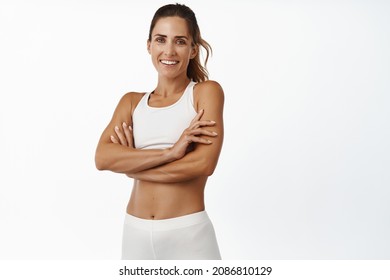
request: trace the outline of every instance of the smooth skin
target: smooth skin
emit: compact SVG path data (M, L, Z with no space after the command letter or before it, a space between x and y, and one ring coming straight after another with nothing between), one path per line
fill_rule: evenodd
M176 217L201 211L205 209L204 200L204 190L208 177L215 171L223 141L223 114L224 94L220 85L213 81L205 81L197 84L194 88L194 109L198 113L178 140L171 148L163 149L135 149L132 132L132 117L134 110L144 93L131 92L124 95L117 106L110 122L103 132L98 144L95 157L96 167L100 170L108 170L124 174L134 179L133 189L127 208L127 213L143 219L164 219ZM164 107L175 103L181 96L190 81L186 74L189 61L198 53L198 47L192 45L192 40L185 20L179 17L166 17L158 20L152 32L152 40L147 42L147 48L158 74L158 84L148 102L149 106L156 107ZM176 64L167 64L167 60Z

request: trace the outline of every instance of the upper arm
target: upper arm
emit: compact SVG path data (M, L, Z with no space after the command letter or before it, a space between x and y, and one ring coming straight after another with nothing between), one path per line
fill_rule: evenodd
M203 108L204 110L201 120L212 120L216 122L214 126L207 128L218 133L217 137L201 136L212 141L212 145L197 144L194 152L203 159L203 164L206 164L206 173L211 176L217 164L220 152L222 147L224 134L223 114L224 100L224 93L222 87L216 82L212 81L209 81L198 84L196 88L195 103L198 111Z
M103 132L100 138L98 146L104 143L111 143L110 136L115 134L115 126L120 126L124 121L128 125L132 125L132 106L135 93L130 92L123 95L115 109L111 119L109 123Z

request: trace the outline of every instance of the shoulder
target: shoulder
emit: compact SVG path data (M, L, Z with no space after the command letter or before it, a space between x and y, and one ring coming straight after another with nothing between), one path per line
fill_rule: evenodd
M224 92L221 85L217 82L215 81L210 80L206 81L197 83L195 87L194 88L194 98L196 106L196 109L201 108L205 108L205 106L213 106L213 107L217 106L222 108L223 107L224 99Z
M195 87L194 88L194 92L195 98L199 100L202 99L215 99L215 98L224 100L224 92L222 87L218 82L211 80L206 81L197 83Z
M133 109L137 105L144 95L146 93L134 92L128 92L123 95L120 100L118 106L121 107L129 108ZM131 111L133 111L132 109Z
M115 111L115 113L120 114L128 115L132 115L132 113L139 102L144 95L146 93L132 92L126 92L120 99Z
M195 87L195 88L199 93L210 92L214 92L218 94L218 93L223 95L223 91L222 86L217 82L212 80L208 80L206 81L197 83Z
M139 101L144 95L146 93L134 92L127 92L121 97L120 102L127 103L131 103L129 104L136 102L134 101Z

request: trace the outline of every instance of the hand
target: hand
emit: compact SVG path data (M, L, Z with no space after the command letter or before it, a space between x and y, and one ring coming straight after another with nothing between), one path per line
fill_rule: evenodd
M192 143L199 143L208 145L212 143L212 141L201 137L202 135L214 137L217 136L217 133L202 128L206 126L211 126L215 125L215 121L205 120L202 121L200 120L204 112L202 108L191 122L188 128L184 130L178 141L169 149L172 156L175 160L182 158L187 152L191 150L192 146Z
M111 135L111 137L110 138L113 143L120 144L127 147L134 148L133 133L131 126L126 126L128 125L124 122L123 121L122 127L123 131L117 126L116 125L115 130L116 136Z

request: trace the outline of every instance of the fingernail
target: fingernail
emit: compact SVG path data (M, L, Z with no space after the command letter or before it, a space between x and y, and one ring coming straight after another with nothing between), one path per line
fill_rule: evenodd
M122 127L126 127L126 123L124 121L122 125L124 126Z
M212 132L214 135L218 135L218 133L216 132Z
M209 142L207 143L212 143L212 141L210 140L206 140Z
M114 138L114 136L112 135L110 137L112 141Z
M216 122L215 121L211 121L211 123L215 124Z
M129 129L132 130L132 128L133 127L129 126Z
M115 126L115 130L119 130L119 127L117 126Z

